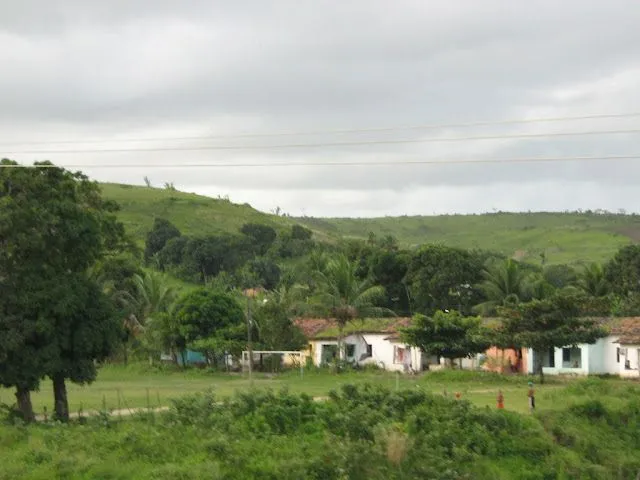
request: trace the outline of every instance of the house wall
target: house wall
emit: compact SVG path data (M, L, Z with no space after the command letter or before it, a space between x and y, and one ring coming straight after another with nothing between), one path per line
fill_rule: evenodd
M576 357L572 356L569 364L563 361L563 357L562 348L555 348L554 353L555 367L544 367L544 373L552 375L557 374L577 374L581 375L594 374L617 374L627 376L624 371L624 362L625 358L621 356L619 363L617 360L617 348L621 347L617 342L619 338L612 336L599 339L595 344L580 344L581 352L580 358L581 362L580 368L572 368L571 366ZM534 356L530 348L528 351L527 371L534 374L535 364ZM637 350L628 349L629 355L629 359L636 358ZM633 376L633 373L625 372Z
M626 355L620 357L619 371L620 377L631 378L636 378L640 377L640 344L635 345L620 345L620 348L626 349ZM629 368L626 368L626 360L629 364Z
M484 364L483 369L496 372L509 371L509 361L513 366L517 365L518 360L518 356L516 351L512 349L505 349L503 350L496 347L492 347L486 351L487 362ZM522 361L518 370L519 373L527 373L527 349L522 349ZM501 366L504 358L505 368Z
M381 367L387 370L396 371L404 371L404 363L394 363L394 354L396 348L402 348L409 351L410 360L412 368L416 370L422 370L422 354L419 349L410 347L404 343L387 340L389 334L364 334L362 336L365 342L372 345L372 360Z
M360 364L375 364L384 369L394 371L404 371L404 363L394 363L394 359L395 347L408 349L411 360L411 365L414 370L422 370L423 362L423 356L421 351L416 348L411 348L402 343L398 343L387 340L389 333L383 334L360 334L348 335L343 340L345 344L351 344L355 346L355 350L353 355L347 356L346 360L351 362L354 361ZM337 340L333 339L315 340L308 342L312 345L310 355L313 360L314 365L320 366L322 363L322 350L323 345L333 345L337 346ZM360 360L363 355L367 353L367 344L371 345L372 354L371 357Z

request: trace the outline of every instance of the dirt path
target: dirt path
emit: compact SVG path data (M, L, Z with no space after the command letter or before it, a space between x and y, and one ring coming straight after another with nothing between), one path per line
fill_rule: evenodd
M168 411L170 407L163 406L161 407L153 408L149 409L145 408L134 408L115 410L111 410L108 412L109 416L114 417L130 416L141 413L156 413ZM68 416L72 419L77 419L81 417L99 416L101 412L96 410L90 410L82 412L81 416L79 412L73 412ZM45 416L41 414L36 416L36 421L45 421ZM47 418L51 418L49 415Z

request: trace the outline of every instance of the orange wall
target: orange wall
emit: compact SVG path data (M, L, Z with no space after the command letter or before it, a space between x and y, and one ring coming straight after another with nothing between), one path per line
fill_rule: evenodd
M495 347L491 347L486 353L488 360L484 368L491 371L499 372L504 371L505 373L509 372L509 360L512 365L516 365L518 361L517 351L510 349L505 349L504 351ZM522 351L522 359L521 359L518 371L520 373L526 373L527 369L527 352L525 348ZM506 367L501 367L501 364L503 357Z

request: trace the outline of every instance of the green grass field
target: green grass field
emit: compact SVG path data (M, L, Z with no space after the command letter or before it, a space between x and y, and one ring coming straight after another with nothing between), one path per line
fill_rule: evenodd
M238 232L242 225L249 222L267 224L277 228L293 224L286 218L260 212L247 205L234 204L224 199L216 199L193 194L164 189L105 183L101 185L105 198L116 201L120 206L119 218L124 224L128 232L141 242L152 225L155 217L166 218L176 225L184 234L197 235L214 234L224 232Z
M276 228L283 228L298 222L313 230L317 240L334 241L341 237L366 239L371 231L378 236L393 235L404 247L427 243L438 243L461 248L491 250L532 262L540 262L540 253L544 252L549 264L603 261L610 258L621 246L640 239L640 216L634 215L560 213L499 213L480 215L409 216L362 219L344 218L292 218L276 216L258 211L247 205L238 205L225 200L163 189L113 184L101 184L105 197L115 201L123 207L118 216L136 240L142 242L155 217L162 217L171 221L185 234L200 235L224 232L237 232L244 223L254 222L272 225Z
M431 372L415 376L399 375L381 371L362 371L333 374L326 370L305 370L302 378L297 370L278 374L254 373L254 388L278 390L286 388L293 393L305 393L315 397L324 397L331 391L345 384L375 383L394 389L416 388L452 396L459 391L462 397L477 406L494 408L498 390L502 390L505 397L505 408L522 413L527 412L527 377L508 377L489 373L457 371ZM91 385L83 386L68 384L69 403L72 412L104 409L111 410L144 407L169 406L174 398L211 389L220 397L230 396L236 392L249 391L250 385L248 376L240 374L212 373L199 370L175 371L161 371L149 369L140 365L134 365L126 368L121 366L108 366L101 369L97 381ZM562 378L549 378L544 385L536 385L538 408L542 410L555 410L565 408L580 398L571 393L574 386L594 380ZM40 390L32 395L35 410L41 414L46 406L50 413L53 399L51 383L45 380ZM640 395L640 385L616 379L602 380L609 390L614 391L619 388L635 388ZM0 401L9 404L14 402L13 391L0 388ZM608 401L615 403L615 394Z
M385 480L414 478L511 480L516 479L634 479L640 472L640 401L640 383L611 378L550 378L548 384L536 386L537 409L534 416L527 411L527 378L466 371L439 371L412 377L377 371L334 373L310 369L303 377L292 371L275 376L256 374L253 391L245 377L197 370L181 371L154 371L141 364L129 367L113 366L102 369L96 384L86 387L69 386L71 408L100 409L105 402L107 409L174 404L170 412L152 414L97 416L72 421L67 425L47 421L27 426L9 417L0 426L0 480L65 478L72 479L209 479L242 480L250 478L286 479ZM47 383L33 398L39 408L51 401L51 387ZM496 410L495 397L499 388L504 392L506 411ZM211 389L214 394L190 395ZM303 392L325 401L315 402ZM5 390L1 393L6 400L12 393ZM455 400L455 392L460 392L462 401ZM226 402L218 401L238 392Z
M373 218L369 219L337 218L316 219L311 217L295 219L308 227L352 238L367 238L370 231L380 238L390 234L406 245L416 245L426 243L440 243L450 246L468 249L482 249L495 251L534 263L541 261L540 254L544 252L548 263L574 263L588 261L604 261L610 258L620 247L640 238L640 216L604 214L550 213L496 213L494 214L472 215L413 216Z

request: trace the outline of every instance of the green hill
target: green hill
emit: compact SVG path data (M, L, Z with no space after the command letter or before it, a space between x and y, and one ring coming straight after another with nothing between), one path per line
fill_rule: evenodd
M101 185L104 197L117 202L121 208L119 216L130 234L139 241L143 241L146 234L151 228L155 217L166 218L178 227L182 233L193 235L227 232L237 232L243 224L250 222L266 224L278 229L295 223L287 218L259 212L247 204L239 205L224 199L216 199L199 195L164 189L105 183Z
M469 249L484 249L496 251L530 262L540 262L543 251L548 263L572 263L584 261L602 261L608 259L622 246L640 239L640 216L603 213L541 213L499 213L476 215L409 216L372 218L295 218L301 223L316 230L322 230L334 235L355 238L367 238L370 231L380 238L392 234L403 245L414 245L426 243L437 243Z
M317 239L326 240L343 237L367 239L370 231L380 237L392 234L404 247L427 243L441 243L451 246L492 250L531 262L540 262L543 251L548 263L572 263L586 261L603 261L611 257L621 246L640 239L640 216L596 213L500 213L477 215L412 216L352 219L348 218L295 218L281 217L261 212L246 204L238 205L225 200L163 189L114 184L102 184L104 196L121 204L120 217L130 233L140 242L151 227L154 217L162 217L172 221L184 234L213 234L223 232L236 232L244 223L253 222L268 224L279 230L297 222L313 230Z

